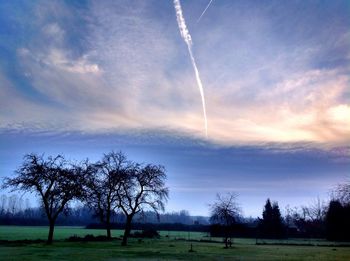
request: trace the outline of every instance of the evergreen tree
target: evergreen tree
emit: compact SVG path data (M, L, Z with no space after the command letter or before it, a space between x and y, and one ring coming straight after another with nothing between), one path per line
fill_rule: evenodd
M350 239L350 205L342 205L339 200L333 200L329 202L329 206L326 217L326 227L327 239L330 240L346 241Z
M272 216L273 232L273 236L277 238L280 238L285 236L285 227L283 221L278 204L277 202L274 202L272 208Z
M279 207L277 202L271 203L270 199L267 199L262 215L263 217L260 221L259 227L260 235L261 236L267 238L280 238L284 237L285 233L283 232L285 231L283 222Z

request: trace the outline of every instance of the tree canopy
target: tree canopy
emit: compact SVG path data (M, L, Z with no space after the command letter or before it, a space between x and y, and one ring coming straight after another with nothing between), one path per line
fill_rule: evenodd
M36 193L41 200L42 206L45 211L50 226L48 238L48 243L52 243L55 222L60 213L67 209L69 200L70 201L81 196L82 188L82 178L81 173L78 168L69 162L61 155L54 157L50 156L46 158L42 155L30 154L26 154L22 164L15 172L16 176L12 178L5 178L3 186L5 188L10 187L14 190L19 190Z
M121 152L111 152L104 155L101 160L95 163L90 163L86 168L86 177L84 183L84 188L82 197L82 201L85 202L88 207L94 211L96 217L98 217L101 223L105 224L107 232L107 238L111 239L111 218L114 212L120 207L120 203L119 199L121 187L123 183L128 183L128 173L131 169L132 163L128 161L125 155Z
M229 244L229 239L232 235L232 227L237 221L239 217L240 213L240 209L237 203L237 194L233 193L228 193L224 195L217 193L216 200L210 207L211 216L210 219L211 223L218 224L223 226L225 238L224 239L226 249Z
M270 199L267 199L262 215L262 219L260 219L259 229L261 238L262 237L269 238L281 238L285 236L285 229L279 207L277 202L271 203Z
M126 245L131 229L131 223L134 215L146 209L151 209L157 213L164 210L164 204L167 200L169 191L165 185L166 175L165 168L160 165L147 164L147 165L134 164L134 166L128 170L128 177L126 181L122 183L121 188L118 193L119 198L120 208L126 217L125 231L123 237L122 245Z

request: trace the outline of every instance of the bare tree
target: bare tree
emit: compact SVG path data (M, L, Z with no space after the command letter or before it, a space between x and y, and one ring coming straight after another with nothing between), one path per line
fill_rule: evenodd
M126 217L125 231L123 237L122 245L126 246L131 229L131 225L134 215L148 208L152 209L158 214L158 210L164 211L164 204L168 197L168 189L165 185L166 174L163 166L149 164L145 166L134 164L133 168L128 171L128 178L122 184L121 188L118 192L119 201L120 207Z
M231 233L232 225L236 222L241 212L236 200L237 200L237 194L233 193L228 193L225 195L217 194L216 199L214 203L210 205L211 217L210 219L212 223L223 225L225 230L225 236L224 240L226 249L228 246L231 241Z
M101 161L100 161L95 164L87 164L85 169L87 174L86 176L83 197L83 201L87 203L88 207L93 210L95 214L99 219L102 224L105 224L107 232L107 238L111 240L111 218L113 213L119 206L119 199L120 193L118 193L123 182L126 182L127 174L131 166L131 164L122 152L111 152L104 155Z
M8 199L8 212L12 215L14 215L16 213L17 209L18 198L17 195L10 195Z
M5 195L1 195L0 198L0 216L4 215L6 212L7 196Z
M81 179L75 170L75 168L65 160L63 156L59 155L55 157L49 157L45 159L44 157L34 154L25 155L23 163L16 171L17 176L13 178L5 178L3 186L5 188L12 187L12 191L21 190L35 193L39 196L49 222L49 231L47 243L51 244L53 240L54 227L57 216L68 207L68 202L81 194Z
M339 184L333 193L333 197L338 200L344 205L350 205L350 182L345 183Z
M309 206L301 206L301 210L303 214L303 216L305 220L309 220L313 222L319 222L323 221L326 215L327 209L327 205L325 201L320 200L319 196L313 203L309 204Z

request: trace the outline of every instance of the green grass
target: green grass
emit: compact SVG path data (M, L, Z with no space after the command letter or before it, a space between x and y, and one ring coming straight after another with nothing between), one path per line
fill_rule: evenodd
M83 236L87 234L101 235L105 235L105 230L89 230L77 227L57 227L55 233L55 241L53 245L49 246L43 243L30 244L24 245L15 244L7 245L0 245L0 260L72 260L76 261L81 260L114 260L118 259L127 260L132 259L165 260L350 260L350 247L344 247L291 246L267 245L255 245L255 239L235 239L233 248L229 249L224 249L222 243L209 243L178 240L189 236L191 240L208 239L205 233L193 232L175 232L161 231L161 239L146 239L140 242L136 239L131 239L128 247L120 247L120 240L115 240L111 242L65 242L63 239L73 235ZM22 227L0 226L0 240L39 239L46 239L47 227ZM119 230L113 230L112 234L116 237L123 232ZM193 244L194 252L188 252L191 243ZM216 238L212 240L221 240Z
M39 239L46 240L48 235L48 227L44 226L0 226L0 240L25 240L23 239L34 240ZM100 229L86 229L82 227L74 227L56 226L54 233L54 240L62 240L75 235L80 236L84 236L88 234L92 234L96 236L99 235L106 235L106 230ZM121 230L113 230L112 234L115 238L123 234Z
M48 227L44 226L0 226L0 240L22 240L26 239L31 240L39 239L46 240L48 233ZM84 236L88 234L92 234L95 236L102 235L106 235L106 230L102 229L86 229L82 227L60 226L55 226L54 239L57 240L62 240L75 235L80 236ZM172 239L187 239L194 240L207 239L207 233L197 232L173 231L160 231L160 235L163 237L168 237ZM119 237L123 234L123 230L112 230L112 237Z

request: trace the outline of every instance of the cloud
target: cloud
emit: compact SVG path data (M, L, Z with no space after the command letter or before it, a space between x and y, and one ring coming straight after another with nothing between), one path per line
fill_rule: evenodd
M0 97L1 110L0 115L0 128L19 130L24 130L30 128L39 131L48 129L53 130L58 128L63 131L66 129L65 124L69 122L73 123L71 127L76 128L72 115L67 115L64 111L51 106L39 103L17 90L16 86L0 71L1 94Z
M118 130L163 130L203 138L202 125L201 102L197 94L196 81L192 73L191 65L178 33L176 18L171 5L164 4L161 9L145 1L128 2L92 1L81 9L63 2L44 2L37 5L27 17L21 17L21 22L34 18L30 34L26 35L27 43L19 41L14 47L15 58L11 66L1 68L1 127L16 126L37 126L67 131L108 132ZM335 18L324 27L328 34L315 30L307 37L307 27L314 28L323 23L313 16L306 28L298 21L284 18L293 15L303 20L308 18L296 13L292 5L289 14L270 16L273 9L287 12L279 5L262 8L245 8L244 3L222 4L218 2L198 25L194 27L195 8L200 7L193 3L186 3L183 8L196 45L195 54L206 90L209 140L221 144L272 142L309 142L339 144L349 142L350 138L349 104L348 100L349 66L341 62L339 57L349 57L349 50L345 38L350 32ZM281 28L286 28L295 34L287 36ZM10 100L16 105L4 111Z
M247 95L247 87L241 88L225 86L220 90L213 90L208 96L208 109L210 137L215 137L223 142L229 140L253 142L265 141L288 142L305 141L339 143L348 142L350 125L346 119L350 117L346 109L350 105L342 98L348 87L349 77L340 70L312 70L308 71L291 73L288 78L284 78L268 85L261 84L259 89L255 90L254 94L250 94L250 100L242 102L243 95Z
M43 33L51 40L55 42L61 43L64 40L65 32L57 23L50 23L43 27Z

